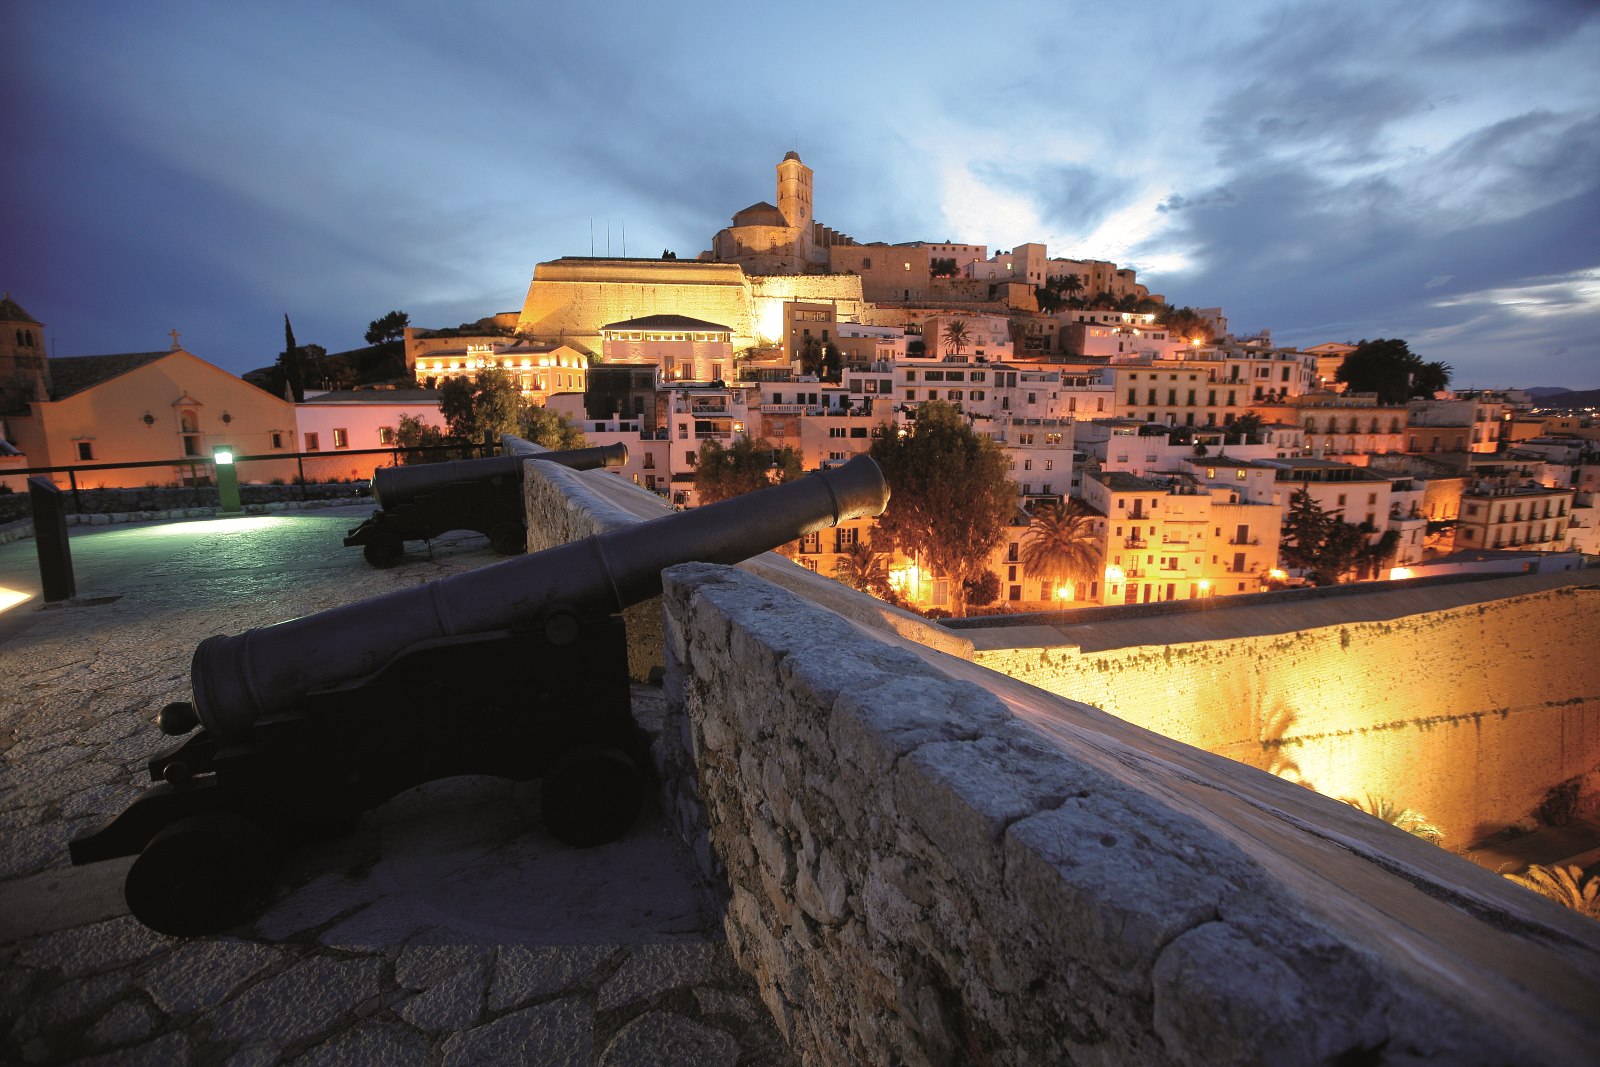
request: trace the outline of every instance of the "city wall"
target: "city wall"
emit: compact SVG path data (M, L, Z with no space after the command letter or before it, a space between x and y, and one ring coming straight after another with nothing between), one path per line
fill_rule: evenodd
M1600 658L1575 654L1575 643L1592 631L1600 606L1600 587L1566 584L1581 575L1517 581L1546 588L1500 599L1483 583L1480 603L1446 607L1461 596L1462 586L1411 593L1397 617L1311 627L1295 608L1278 609L1279 632L1220 640L1146 644L1093 651L1071 646L984 650L975 659L986 666L1064 697L1088 703L1164 736L1266 770L1335 798L1385 802L1419 813L1444 833L1443 845L1461 848L1532 816L1553 786L1577 777L1591 799L1600 781ZM1144 632L1172 629L1152 619Z
M669 569L655 631L665 656L664 692L672 708L652 747L666 802L716 887L730 944L786 1038L805 1063L1583 1063L1600 1039L1600 927L1459 858L1286 780L1196 749L973 664L970 647L927 648L916 625L866 611L858 621L744 569L691 564ZM529 522L558 541L646 515L611 475L529 467Z
M845 314L859 314L862 306L859 277L822 275L746 276L739 265L680 261L566 259L537 265L516 328L517 334L542 340L558 341L598 354L601 350L600 328L610 323L655 314L678 314L726 326L732 331L735 351L765 341L782 341L782 303L786 300L838 301Z

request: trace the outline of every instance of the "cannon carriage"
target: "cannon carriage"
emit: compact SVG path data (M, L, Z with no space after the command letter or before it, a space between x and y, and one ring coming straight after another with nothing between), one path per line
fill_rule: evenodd
M430 540L452 530L471 530L487 536L496 553L515 556L526 550L522 489L524 460L558 463L578 470L622 467L629 453L623 443L579 449L524 453L432 464L379 468L373 476L372 492L381 509L349 531L343 542L346 547L361 546L367 563L383 569L402 562L407 541Z
M646 786L644 748L631 714L622 609L660 593L662 568L689 560L732 564L844 519L881 513L888 498L878 465L862 457L833 471L290 621L200 642L191 665L192 701L167 705L156 718L162 732L186 738L148 761L152 785L119 816L69 843L74 865L137 854L124 887L134 917L159 932L190 936L227 929L251 917L270 890L280 848L301 840L339 832L363 812L424 781L470 774L539 781L544 826L553 836L576 848L602 844L625 835L641 807Z

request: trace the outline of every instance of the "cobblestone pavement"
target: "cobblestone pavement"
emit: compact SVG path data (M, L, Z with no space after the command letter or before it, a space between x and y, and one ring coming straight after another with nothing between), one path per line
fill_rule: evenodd
M365 506L296 515L77 529L71 541L79 596L68 604L40 608L34 545L26 540L0 547L0 586L36 596L0 615L0 1063L231 1064L285 1063L786 1064L792 1061L749 980L735 967L686 849L651 809L623 842L577 852L544 835L537 821L537 790L489 778L451 779L412 790L363 817L350 835L293 850L257 920L224 936L178 939L153 933L127 914L120 885L131 859L71 868L66 842L121 810L140 792L147 756L170 742L150 722L156 708L189 695L188 665L195 645L207 635L234 633L498 561L480 537L461 535L410 547L405 566L377 572L339 543L343 530L371 511ZM659 698L636 688L636 712Z

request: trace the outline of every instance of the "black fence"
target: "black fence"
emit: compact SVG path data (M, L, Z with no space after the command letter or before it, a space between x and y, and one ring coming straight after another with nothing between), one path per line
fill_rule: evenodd
M215 461L212 457L184 457L176 459L113 463L97 463L6 469L0 468L0 478L27 480L30 476L46 475L59 484L63 473L74 514L108 511L154 510L188 506L211 506L217 504ZM235 457L233 463L239 472L244 503L258 503L250 497L263 495L262 490L290 486L290 494L277 498L305 500L330 496L325 487L336 483L320 483L306 479L306 461L316 464L357 456L384 456L394 465L472 458L497 454L499 449L492 445L445 445L289 453L283 452ZM156 469L185 472L176 485L148 485L142 488L91 487L79 483L96 471ZM28 492L0 490L0 524L31 514ZM279 477L266 484L249 484L247 468L272 463L277 470L292 460L297 474L292 480ZM92 498L99 494L125 494L152 498L147 506L95 507ZM347 491L330 495L352 495Z

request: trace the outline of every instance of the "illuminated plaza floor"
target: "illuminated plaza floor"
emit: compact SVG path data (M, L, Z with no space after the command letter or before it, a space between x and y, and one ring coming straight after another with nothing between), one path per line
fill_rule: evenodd
M693 873L692 859L653 804L624 840L580 853L554 842L538 825L536 789L487 778L450 779L413 790L362 817L352 834L292 851L260 917L224 936L180 939L154 934L128 915L120 884L131 859L72 868L66 841L121 811L143 786L148 755L170 743L150 722L163 703L189 698L189 660L197 643L502 561L477 534L409 545L406 564L379 572L339 542L372 508L367 505L273 516L71 528L77 597L61 605L41 606L35 544L28 538L0 546L0 586L27 597L0 613L0 1062L460 1062L633 1062L675 1049L690 1063L790 1062L748 979L734 967L710 898ZM636 688L636 708L660 694Z

